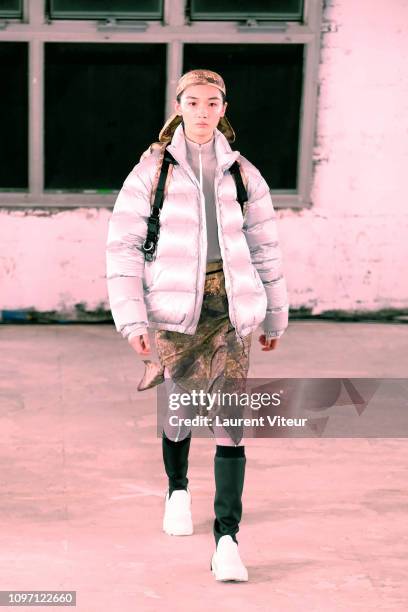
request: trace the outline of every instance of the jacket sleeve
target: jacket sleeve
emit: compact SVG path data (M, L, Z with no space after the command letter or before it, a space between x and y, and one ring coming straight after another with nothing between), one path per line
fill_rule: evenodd
M270 194L269 187L265 179L261 176L255 188L248 192L249 199L244 220L243 228L251 255L251 260L259 275L265 288L267 299L267 312L262 327L268 337L280 337L288 326L288 313L289 309L286 283L283 272L281 250L279 244L275 212Z
M124 337L129 339L131 335L147 333L148 323L143 287L144 261L144 254L141 248L147 233L147 221L150 214L150 202L151 182L146 169L146 162L137 164L126 179L117 197L109 223L106 250L106 275L110 306L116 329Z

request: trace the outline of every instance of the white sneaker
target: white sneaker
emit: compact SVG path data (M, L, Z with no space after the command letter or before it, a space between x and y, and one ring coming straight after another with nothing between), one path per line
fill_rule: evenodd
M238 546L230 535L225 535L219 539L216 551L212 556L211 565L211 569L217 581L226 581L230 580L237 581L248 581L248 572L239 555Z
M163 530L170 535L189 535L193 534L193 526L191 510L191 494L189 489L186 490L174 490L169 500L169 491L167 491L165 501L165 509L163 521Z

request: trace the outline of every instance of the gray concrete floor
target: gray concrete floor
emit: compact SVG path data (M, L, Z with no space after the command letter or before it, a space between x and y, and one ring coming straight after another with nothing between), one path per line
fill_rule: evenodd
M407 610L406 561L408 555L406 474L408 453L404 430L400 438L318 439L250 439L246 445L247 467L243 501L244 512L238 537L241 555L249 570L249 583L217 583L209 570L212 548L214 440L196 437L191 444L189 477L193 500L194 536L180 538L167 536L161 529L166 482L162 465L160 440L156 436L155 389L138 393L135 387L144 369L139 358L111 326L4 326L0 326L1 351L0 554L0 590L77 590L77 609L83 612L126 612L136 610L222 610L329 611ZM408 325L306 322L293 322L275 352L262 352L256 338L252 348L250 377L407 377Z

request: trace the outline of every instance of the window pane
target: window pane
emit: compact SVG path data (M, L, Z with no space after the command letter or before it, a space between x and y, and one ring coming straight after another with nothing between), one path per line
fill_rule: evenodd
M27 189L28 185L28 43L0 42L0 81L1 85L0 106L0 189Z
M52 18L60 18L71 19L75 18L88 19L98 19L107 17L123 19L148 19L153 20L162 18L162 10L163 0L50 0L50 14Z
M22 14L22 0L0 0L0 17L19 18Z
M120 189L125 177L139 160L140 155L152 141L156 139L164 121L166 46L162 44L76 43L47 43L45 51L45 187L76 190L93 189Z
M235 20L251 18L273 20L302 20L303 0L191 0L191 18L195 20L207 20L211 19L220 20Z
M222 75L226 83L228 105L226 114L236 133L236 141L231 145L258 167L272 189L297 190L297 167L303 58L303 45L293 44L189 44L184 46L184 71L197 68L205 68L214 70Z

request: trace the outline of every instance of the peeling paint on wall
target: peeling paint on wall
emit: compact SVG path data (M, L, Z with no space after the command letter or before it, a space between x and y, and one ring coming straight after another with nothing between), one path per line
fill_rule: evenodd
M391 9L386 3L350 2L343 0L326 0L324 4L321 57L319 68L316 135L313 151L313 178L310 209L277 210L279 235L293 316L303 313L312 316L344 316L348 313L352 316L403 316L408 306L408 281L405 271L408 258L408 213L406 209L406 169L408 165L408 142L406 129L401 127L408 125L408 75L406 69L408 50L408 2L396 2ZM0 210L0 310L17 311L28 308L42 316L57 316L86 317L99 311L102 317L109 311L105 272L105 246L111 209L87 207L69 208L54 207L45 209L9 207ZM85 304L82 312L76 307Z

